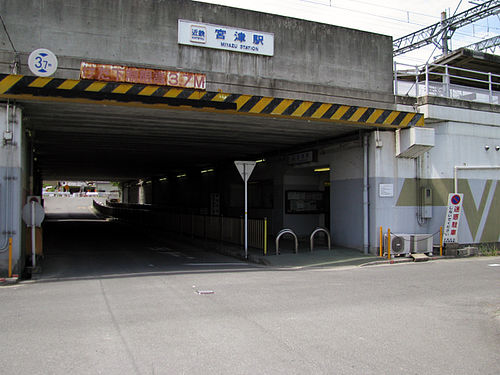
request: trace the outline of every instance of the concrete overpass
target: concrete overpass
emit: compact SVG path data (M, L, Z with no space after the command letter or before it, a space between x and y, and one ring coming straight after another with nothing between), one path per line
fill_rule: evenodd
M70 80L17 75L0 75L0 98L14 101L22 108L25 127L30 133L38 170L43 179L98 179L127 180L162 175L168 172L197 168L202 169L235 159L261 159L267 156L288 153L320 144L324 144L374 128L393 129L424 125L422 114L385 109L303 100L172 88L164 89L158 86L132 85L83 80Z

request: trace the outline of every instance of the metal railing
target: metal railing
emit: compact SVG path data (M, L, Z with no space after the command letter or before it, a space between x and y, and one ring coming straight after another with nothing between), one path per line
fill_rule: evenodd
M112 203L108 202L105 206L94 200L94 208L100 213L104 215L114 217L129 222L163 229L191 237L230 243L240 245L244 245L244 222L243 218L204 215L172 212L167 209L149 205L135 204ZM265 254L267 251L267 227L268 221L266 217L262 219L248 219L248 246L263 250Z
M494 104L500 104L500 75L439 64L428 64L421 66L413 66L399 63L395 63L394 70L394 94L397 95L414 97L433 96L470 101Z

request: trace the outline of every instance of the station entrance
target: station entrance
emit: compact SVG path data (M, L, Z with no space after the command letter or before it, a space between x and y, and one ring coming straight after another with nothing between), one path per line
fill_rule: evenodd
M207 216L241 217L243 205L242 182L233 164L233 160L251 160L259 162L250 182L250 217L269 219L270 225L267 233L270 237L286 226L295 226L300 236L317 226L332 226L331 213L336 210L331 201L332 161L328 149L347 144L348 153L342 152L343 158L363 159L362 134L376 128L392 129L416 125L423 121L421 115L391 110L299 100L192 90L168 89L136 84L121 89L121 84L8 75L2 75L1 95L22 112L22 141L27 162L25 195L40 195L43 180L100 180L115 181L121 184L123 203L152 205L171 209L173 214L188 213ZM361 206L362 198L352 200Z

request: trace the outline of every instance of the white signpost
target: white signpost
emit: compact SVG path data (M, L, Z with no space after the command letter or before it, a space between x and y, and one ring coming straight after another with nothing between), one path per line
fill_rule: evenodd
M31 236L32 258L32 267L34 268L36 265L36 227L40 227L44 219L45 215L44 209L39 202L41 197L34 196L30 196L27 202L23 208L22 215L23 220L29 228L31 226Z
M456 243L458 238L458 227L462 208L463 194L455 193L450 193L448 197L448 204L445 221L443 235L443 243Z
M256 164L256 161L233 161L240 174L244 182L244 193L245 197L244 212L244 238L245 258L248 259L248 212L247 208L248 204L248 200L247 183L252 172Z

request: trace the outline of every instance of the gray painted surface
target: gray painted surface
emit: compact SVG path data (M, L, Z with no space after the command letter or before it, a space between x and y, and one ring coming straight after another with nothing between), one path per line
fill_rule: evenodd
M10 128L13 133L13 142L8 144L4 144L4 133L7 129L6 124L6 107L0 107L0 221L0 276L5 277L8 271L9 253L9 238L12 238L12 259L13 273L20 274L22 266L22 255L24 226L21 222L21 213L23 202L23 193L25 188L26 178L22 178L22 152L23 148L21 142L23 136L21 124L21 111L18 107L14 116L9 116L10 120Z
M374 101L386 106L392 106L392 42L390 37L335 26L227 7L181 0L156 1L152 0L91 1L67 0L35 1L27 0L8 0L0 3L0 12L5 15L6 25L15 47L20 54L21 73L31 75L26 64L28 54L36 48L48 48L58 56L60 69L55 76L66 78L78 78L81 60L175 69L207 73L209 91L220 89L227 91L317 100L350 102L355 98L365 100L367 104ZM275 55L271 57L177 45L177 19L183 19L275 33ZM0 34L0 72L10 72L9 65L14 57L5 33Z
M363 191L363 179L352 179L348 180L336 180L331 182L331 226L332 242L337 245L360 249L363 249L363 207L362 205L363 199L362 195Z

